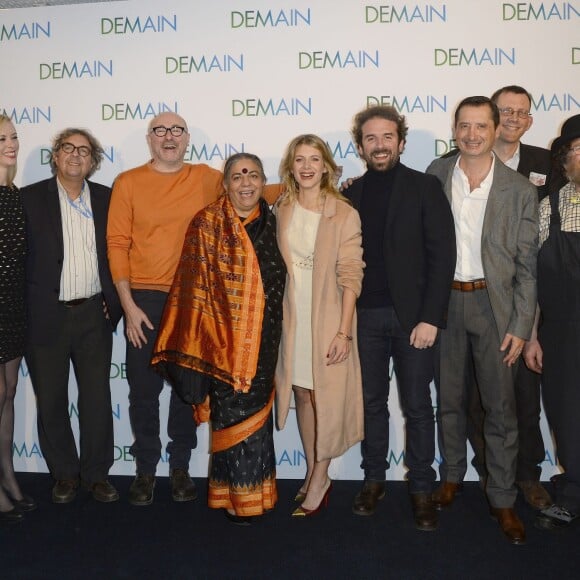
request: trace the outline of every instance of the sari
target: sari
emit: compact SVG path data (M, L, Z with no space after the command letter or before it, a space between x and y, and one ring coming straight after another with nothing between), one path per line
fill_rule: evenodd
M264 199L242 223L226 195L196 214L189 226L175 278L167 300L151 363L181 394L195 392L194 400L197 420L211 419L212 437L208 501L209 507L233 509L238 516L255 516L273 508L277 500L272 408L274 393L273 381L281 333L283 296L286 273L285 266L277 246L275 219ZM207 391L209 401L200 402Z

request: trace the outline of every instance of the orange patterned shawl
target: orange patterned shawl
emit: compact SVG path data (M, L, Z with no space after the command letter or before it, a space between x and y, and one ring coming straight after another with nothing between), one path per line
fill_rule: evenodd
M249 392L257 367L265 299L259 265L251 240L226 194L199 212L190 223L185 239L181 257L167 301L151 361L153 365L165 361L209 375L232 385L235 390ZM251 221L260 215L260 203L246 220Z

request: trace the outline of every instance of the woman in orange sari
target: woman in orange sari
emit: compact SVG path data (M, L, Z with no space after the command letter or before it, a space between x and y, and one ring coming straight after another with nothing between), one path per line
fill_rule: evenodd
M223 508L229 520L246 526L252 519L273 508L277 499L272 411L274 392L273 381L281 332L282 306L286 270L276 242L276 220L261 196L266 179L261 161L254 154L240 153L228 158L224 168L224 182L226 194L197 214L189 226L177 272L166 305L152 361L185 399L196 404L196 415L199 420L207 419L207 402L202 403L207 391L212 429L208 503L211 508Z

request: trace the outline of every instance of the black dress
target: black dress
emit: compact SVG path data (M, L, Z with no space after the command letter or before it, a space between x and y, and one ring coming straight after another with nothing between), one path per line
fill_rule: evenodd
M0 364L4 364L24 354L25 338L25 305L24 300L25 262L26 246L25 241L24 214L18 189L14 186L0 186Z

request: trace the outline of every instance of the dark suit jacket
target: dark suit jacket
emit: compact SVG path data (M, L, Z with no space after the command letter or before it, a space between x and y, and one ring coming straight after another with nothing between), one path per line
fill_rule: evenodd
M550 181L552 176L552 163L550 151L546 149L520 143L520 160L517 168L517 172L529 179L532 172L545 176L546 180L544 186L537 186L539 200L549 194Z
M426 322L441 328L445 327L448 304L456 261L456 249L454 225L450 206L437 179L414 170L400 164L391 193L383 242L384 248L385 268L395 311L403 328L409 332L420 322ZM354 181L344 194L359 210L365 175ZM363 246L369 241L363 240Z
M536 295L536 264L538 245L538 202L536 188L523 176L507 167L496 156L493 180L486 206L481 236L481 255L488 293L500 341L509 333L524 339L529 339L535 315ZM426 170L441 181L450 203L452 198L452 177L456 162L456 157L435 159Z
M46 344L59 331L57 314L64 253L61 216L56 177L22 188L21 193L26 219L27 256L26 267L26 301L28 313L28 342L34 344ZM89 181L91 204L94 220L99 276L111 324L111 330L115 329L121 317L122 312L118 296L112 280L108 264L106 242L106 226L111 188Z

